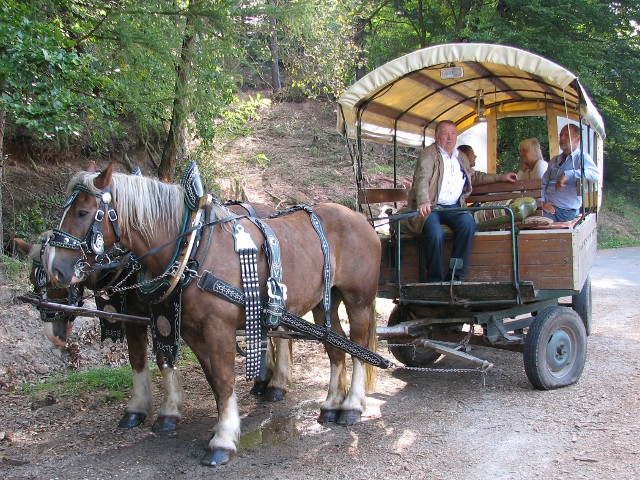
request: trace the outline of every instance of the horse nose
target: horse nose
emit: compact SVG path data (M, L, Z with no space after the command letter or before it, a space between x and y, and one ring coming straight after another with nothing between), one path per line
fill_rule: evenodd
M69 333L70 333L65 324L67 322L46 322L44 326L44 331L45 335L53 345L60 347L66 347L66 341Z
M68 274L60 268L53 267L50 272L52 281L58 286L66 287L70 286L73 278L73 274Z

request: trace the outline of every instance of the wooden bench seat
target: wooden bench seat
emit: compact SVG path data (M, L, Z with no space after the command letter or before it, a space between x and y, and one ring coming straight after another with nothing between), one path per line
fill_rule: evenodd
M540 179L533 180L519 180L514 183L506 182L500 182L474 186L472 193L467 199L468 203L472 204L476 202L484 203L485 202L500 201L525 197L531 197L539 201L542 196L542 183Z

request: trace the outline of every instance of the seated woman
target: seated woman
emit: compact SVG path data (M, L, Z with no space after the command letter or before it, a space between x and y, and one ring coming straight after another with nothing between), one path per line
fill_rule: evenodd
M546 171L549 164L543 158L540 143L536 138L529 138L520 142L519 147L519 154L522 161L520 168L516 175L518 180L541 179Z

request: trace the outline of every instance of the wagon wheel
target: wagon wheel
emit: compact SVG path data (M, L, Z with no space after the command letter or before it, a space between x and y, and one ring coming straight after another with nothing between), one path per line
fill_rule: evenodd
M440 353L428 348L408 346L394 347L390 346L389 350L396 359L405 365L411 367L427 367L431 365L440 357ZM388 326L394 326L407 320L406 315L403 314L402 310L399 306L395 306L390 315L388 321Z
M536 316L529 328L524 345L524 364L526 375L533 386L538 389L549 390L572 384L578 381L583 370L586 357L586 334L583 322L575 311L569 308L556 306L545 309Z
M572 295L572 307L578 314L581 318L584 324L587 336L591 334L592 324L592 306L591 283L590 276L587 276L586 280L580 292L576 295Z

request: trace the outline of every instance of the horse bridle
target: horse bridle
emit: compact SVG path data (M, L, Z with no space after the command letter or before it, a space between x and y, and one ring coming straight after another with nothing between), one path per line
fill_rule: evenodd
M47 286L49 283L49 277L43 265L42 258L45 248L50 239L46 238L42 242L39 259L32 259L34 282L33 280L34 293L41 297L44 302L48 300L47 295L48 291ZM40 313L41 321L46 322L67 321L71 322L75 319L75 315L56 310L39 305L37 307ZM57 303L80 307L84 303L80 291L76 286L73 285L68 288L68 296L64 299L55 299L55 303Z
M95 258L96 262L101 263L105 260L109 261L108 255L105 255L104 239L104 235L101 230L102 222L106 216L110 222L115 236L115 241L109 252L116 252L119 256L124 252L119 243L120 237L120 233L117 220L118 216L112 204L112 195L109 187L105 187L103 190L96 194L83 185L77 184L71 194L63 204L63 209L67 210L76 199L80 192L86 192L98 199L99 203L91 226L83 240L58 228L53 230L48 242L53 247L80 251L83 255L85 259L91 255Z

